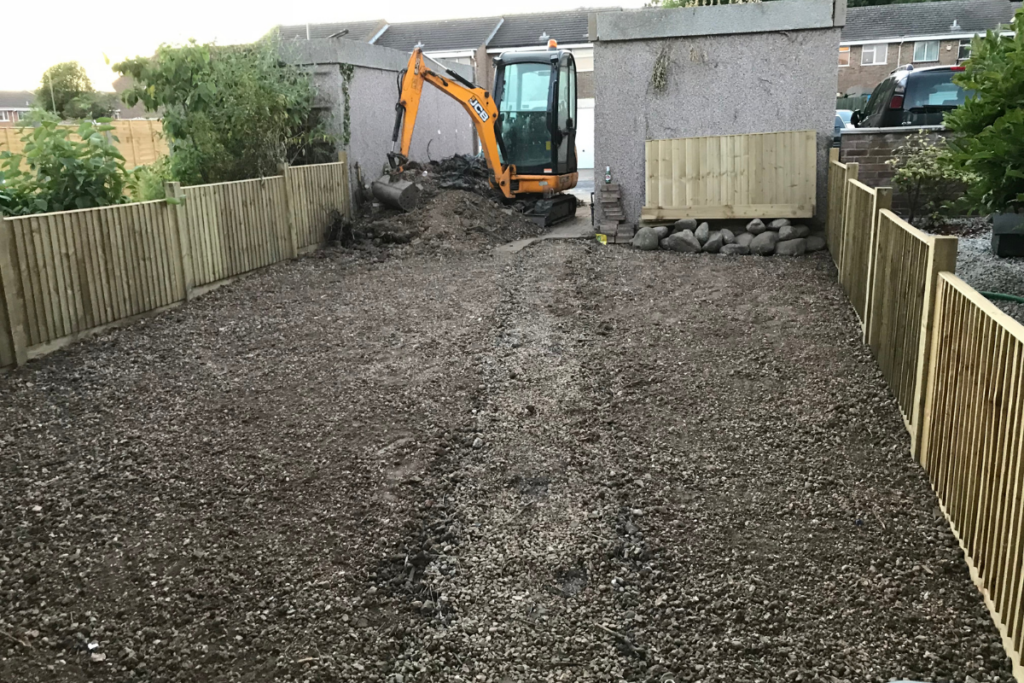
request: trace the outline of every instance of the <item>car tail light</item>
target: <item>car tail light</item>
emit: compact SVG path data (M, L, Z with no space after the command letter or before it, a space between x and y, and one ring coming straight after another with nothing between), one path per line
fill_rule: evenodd
M889 109L901 109L903 105L904 97L902 94L894 94L890 100L889 105Z
M963 66L953 66L949 68L952 71L965 71L965 67Z

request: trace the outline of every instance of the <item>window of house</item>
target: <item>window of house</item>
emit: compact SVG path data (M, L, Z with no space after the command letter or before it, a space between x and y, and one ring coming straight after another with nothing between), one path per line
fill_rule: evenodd
M963 62L970 58L971 52L971 39L961 39L959 43L958 54L958 62Z
M884 65L887 61L887 44L876 44L874 45L863 45L862 51L861 65Z
M5 110L0 110L0 122L5 122L9 121L9 112Z
M850 47L839 47L839 60L838 62L840 67L846 66L850 66Z
M913 58L914 62L929 62L938 61L939 41L925 41L923 42L916 42L914 48L914 54Z

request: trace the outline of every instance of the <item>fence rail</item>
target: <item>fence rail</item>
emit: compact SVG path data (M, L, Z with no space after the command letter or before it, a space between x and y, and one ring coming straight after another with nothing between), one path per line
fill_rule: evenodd
M642 218L653 221L674 220L682 218L762 218L773 217L803 218L813 216L816 198L817 143L815 131L791 131L787 132L661 140L648 140L645 147L646 195Z
M0 367L23 363L101 328L183 302L193 296L196 290L294 256L323 242L333 211L350 215L347 167L343 154L339 163L283 169L283 176L182 188L176 183L168 183L168 201L145 202L93 209L7 218L0 221Z
M1021 652L1024 639L1024 495L1024 326L1012 319L953 274L941 273L937 282L935 330L927 380L927 393L920 459L971 567L971 572L1003 637L1004 646L1013 661L1015 677L1022 679Z

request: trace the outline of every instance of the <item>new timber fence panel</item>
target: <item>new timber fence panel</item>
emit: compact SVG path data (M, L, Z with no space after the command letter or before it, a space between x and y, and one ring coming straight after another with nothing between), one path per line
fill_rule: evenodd
M806 218L814 215L816 187L816 135L814 131L784 132L645 141L646 196L641 218L654 221L676 220L682 218Z
M845 240L844 236L846 203L850 180L856 180L858 176L858 163L844 164L838 161L838 150L831 150L828 178L828 207L826 227L826 240L829 251L837 268L841 267L843 246Z
M175 265L180 260L175 226L164 200L92 209L8 218L3 220L0 244L7 327L20 330L26 357L45 354L51 346L73 340L91 329L169 305L178 300L183 287Z
M164 309L193 297L193 291L294 256L299 249L307 250L323 242L335 210L345 217L351 216L347 167L342 154L338 163L287 169L282 176L181 188L177 182L164 184L168 200L0 219L0 367L22 364L94 331Z
M1022 679L1021 652L1024 641L1024 485L1024 328L952 273L941 273L937 278L935 333L931 344L920 458L945 513L965 552L971 572L1001 633L1018 681Z
M130 169L157 161L161 157L167 155L169 150L162 131L162 124L160 120L139 119L140 120L114 120L109 124L115 128L108 134L117 139L112 141L125 159L125 166ZM13 127L9 128L0 128L0 151L8 151L20 155L24 147L21 138L23 133L21 128ZM77 126L68 125L68 129L77 129ZM70 139L77 139L77 135L72 135Z
M891 188L871 188L855 179L847 181L845 208L843 219L841 258L842 263L838 265L840 283L860 319L866 334L870 287L874 261L873 257L879 212L884 209L889 209L891 204Z
M955 270L958 240L954 237L939 237L922 233L887 209L878 213L871 288L872 294L866 310L866 340L896 398L911 436L913 451L918 452L925 392L925 369L929 360L933 323L935 290L939 272Z

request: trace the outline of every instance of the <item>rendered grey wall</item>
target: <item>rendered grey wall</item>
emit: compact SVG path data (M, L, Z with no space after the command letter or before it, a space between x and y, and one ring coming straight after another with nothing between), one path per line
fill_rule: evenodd
M398 99L397 76L408 60L407 54L381 47L344 40L295 41L281 49L281 56L287 61L301 65L311 73L317 92L316 105L330 111L329 132L339 140L344 138L345 98L343 92L342 65L352 65L353 71L348 90L349 114L349 142L346 148L351 165L358 162L366 182L378 177L386 164L394 125L395 105ZM460 104L428 84L423 91L410 154L411 159L423 162L440 159L457 153L470 154L473 150L474 133L471 120ZM455 69L467 77L472 77L472 67L456 65ZM354 171L349 175L355 181Z
M630 221L638 221L645 194L645 140L814 129L818 132L817 191L816 217L824 219L827 163L827 152L833 132L840 28L819 29L646 40L602 41L595 42L595 163L597 176L609 165L616 180L623 185L623 204ZM649 83L656 59L666 45L670 53L666 90L657 93Z

